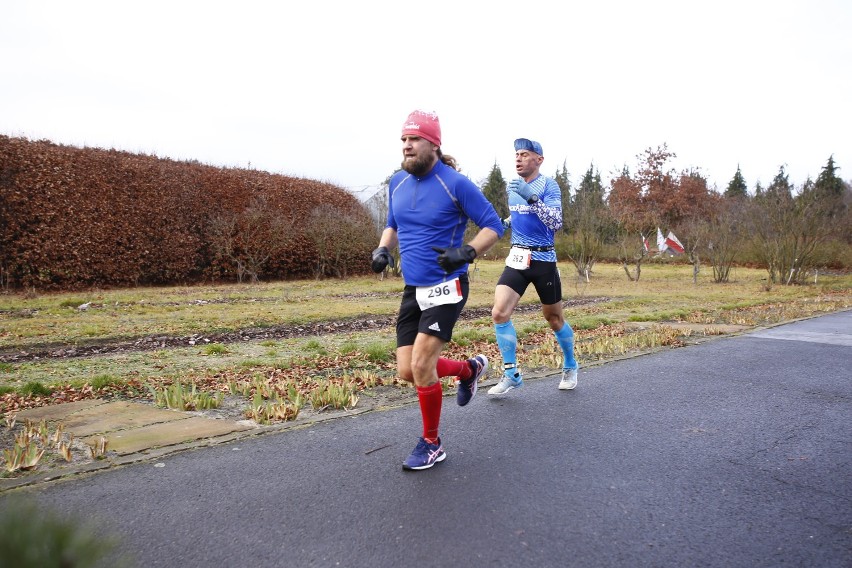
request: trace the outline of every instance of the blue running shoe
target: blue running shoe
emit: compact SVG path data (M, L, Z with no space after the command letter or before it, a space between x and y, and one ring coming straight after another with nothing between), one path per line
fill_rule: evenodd
M436 463L443 461L446 457L446 453L443 449L440 438L437 444L430 444L421 436L417 445L407 459L403 463L403 470L421 470L430 468Z
M457 405L464 406L469 403L476 394L478 389L478 383L481 377L487 372L488 366L488 361L486 355L480 354L466 361L471 367L473 374L469 379L458 381L457 392Z

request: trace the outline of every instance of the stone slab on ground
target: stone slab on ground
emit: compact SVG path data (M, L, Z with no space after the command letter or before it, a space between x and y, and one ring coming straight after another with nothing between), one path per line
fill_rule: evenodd
M153 424L187 419L189 415L179 412L157 408L150 405L123 401L116 401L85 408L67 415L59 420L63 426L65 431L79 438L86 436L111 432L131 428L136 428Z
M108 403L101 399L91 399L27 409L17 412L16 416L18 421L22 422L25 420L36 422L43 420L50 422L62 421L70 415L80 411Z
M132 454L154 448L173 445L226 435L235 432L254 429L254 425L226 420L219 420L201 417L189 417L178 421L164 422L118 431L109 432L103 436L107 439L107 452L114 452L120 455ZM85 440L89 445L97 443L100 436L96 436Z

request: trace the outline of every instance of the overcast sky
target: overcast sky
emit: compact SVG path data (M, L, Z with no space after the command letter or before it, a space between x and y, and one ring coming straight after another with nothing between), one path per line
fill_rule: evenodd
M592 163L607 180L625 165L635 172L638 154L664 144L678 156L674 169L697 168L722 191L739 166L751 190L758 179L765 187L784 164L794 185L816 177L832 153L844 179L852 180L852 5L848 0L759 1L601 0L593 2L441 1L426 2L315 0L301 2L156 0L147 2L30 0L4 2L0 27L0 134L81 146L111 148L227 167L247 167L329 182L349 188L379 184L400 165L400 127L411 109L436 110L442 123L444 152L455 156L470 179L483 181L497 162L507 180L514 174L512 140L526 136L543 144L547 176L566 165L575 184Z

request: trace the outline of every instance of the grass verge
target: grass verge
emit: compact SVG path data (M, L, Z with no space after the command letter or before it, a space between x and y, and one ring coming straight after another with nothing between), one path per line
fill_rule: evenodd
M95 397L153 399L181 386L216 397L236 384L281 383L280 397L293 385L309 401L313 391L328 392L328 385L346 385L338 398L357 401L357 391L373 384L395 384L394 331L392 324L365 331L348 331L345 325L326 333L256 340L210 341L212 333L288 326L294 330L311 323L394 318L403 284L400 279L380 280L364 277L342 280L137 289L37 296L0 295L0 412L6 414L22 408ZM583 301L568 305L564 314L576 331L577 357L581 365L624 354L680 345L697 334L717 334L727 326L757 327L847 309L852 299L852 275L823 275L815 285L767 288L765 271L737 268L728 284L714 284L706 275L693 284L691 267L663 262L644 266L640 282L628 282L620 265L596 265L590 282L574 277L570 265L562 264L564 299ZM447 351L448 356L467 357L478 351L499 360L490 319L493 291L502 268L501 261L480 261L465 311L476 315L460 321ZM535 290L529 289L513 319L521 341L523 364L528 368L559 367L559 352L537 308ZM124 346L114 352L76 354L82 345ZM41 350L61 355L18 360L15 355ZM181 346L153 348L176 336L186 340ZM256 400L257 388L245 394L247 408ZM666 324L697 324L705 328L674 326Z

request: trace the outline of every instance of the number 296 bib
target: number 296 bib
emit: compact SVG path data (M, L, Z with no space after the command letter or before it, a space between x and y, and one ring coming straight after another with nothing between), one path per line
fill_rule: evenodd
M463 300L461 283L458 277L454 279L434 285L416 287L416 298L421 310L425 311L430 308L440 305L455 304Z

